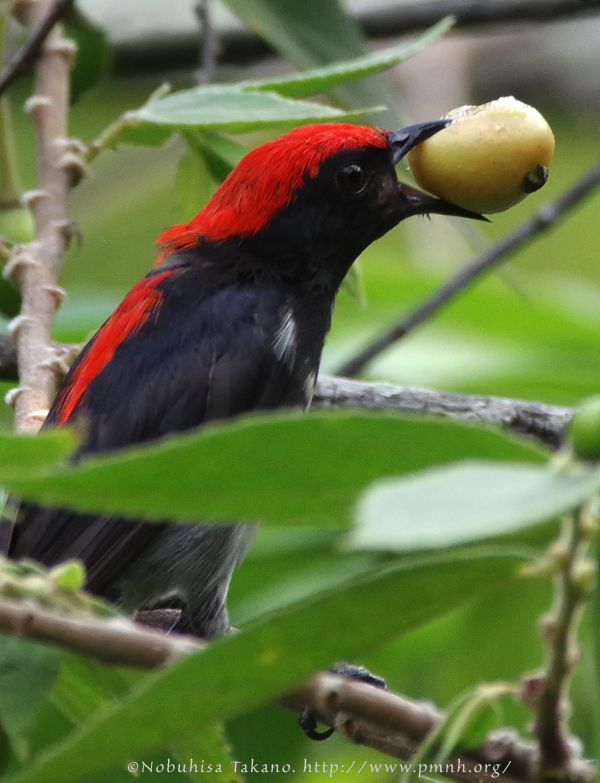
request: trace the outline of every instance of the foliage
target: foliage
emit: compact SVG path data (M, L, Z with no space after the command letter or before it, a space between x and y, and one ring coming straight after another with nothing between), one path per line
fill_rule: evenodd
M534 623L549 601L544 569L534 567L555 532L557 515L587 503L600 483L597 467L570 464L570 472L561 471L532 445L483 428L436 420L356 413L253 416L76 466L64 466L76 433L47 433L35 440L0 436L0 478L5 488L31 499L83 509L143 514L150 519L258 520L263 524L256 544L231 586L231 615L240 631L156 673L121 671L28 641L4 638L0 646L0 763L10 783L131 780L125 765L183 766L191 758L213 771L180 773L180 780L234 781L231 758L291 764L290 780L314 780L304 769L304 760L349 764L358 758L376 766L380 758L332 739L324 749L309 745L299 731L286 731L293 719L267 703L317 670L342 657L359 660L387 678L390 686L452 706L438 743L447 749L481 740L482 731L509 720L525 731L529 715L518 701L503 699L500 717L494 700L474 686L487 678L514 680L542 659ZM156 93L139 107L130 96L103 133L85 129L90 162L107 148L119 147L115 160L135 161L133 146L161 146L176 133L180 141L176 188L181 215L189 217L240 157L249 141L222 135L271 131L307 122L360 117L387 100L385 85L374 75L429 45L452 24L447 19L410 43L368 55L358 31L336 2L232 1L228 3L289 58L307 70L290 76ZM572 287L545 280L530 304L496 280L453 307L401 352L392 351L372 368L375 374L404 382L424 362L431 368L431 379L459 388L572 402L597 389L600 370L597 292L573 306ZM374 265L364 270L370 307L361 314L346 300L341 300L325 364L332 368L385 320L431 287L431 274L397 268L398 238L393 237L368 254ZM135 234L136 213L109 202L97 211L83 191L92 225L92 255L117 287L127 283L121 269L125 240L106 245L105 212L123 211L129 241L141 245ZM114 305L115 291L97 293L88 279L88 289L74 296L57 323L57 337L84 339ZM593 683L592 636L600 649L597 600L595 629L583 633L583 664L575 684L575 726L591 752L596 741L590 714L600 695ZM70 22L82 48L76 71L78 100L104 74L107 44L79 15ZM131 206L148 198L132 164ZM168 160L157 179L174 180L174 161ZM13 316L14 302L1 295L0 310ZM304 99L333 89L328 103ZM93 232L102 237L101 251L93 251ZM397 779L374 771L370 780ZM233 748L223 740L223 723Z

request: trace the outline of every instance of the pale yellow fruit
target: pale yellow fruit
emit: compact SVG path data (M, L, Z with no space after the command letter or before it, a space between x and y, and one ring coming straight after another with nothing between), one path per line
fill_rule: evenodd
M415 147L406 157L416 180L422 187L437 196L464 208L483 213L500 212L514 205L545 184L555 145L553 133L547 122L536 109L508 96L480 106L464 106L449 112L445 118L453 120L449 126Z

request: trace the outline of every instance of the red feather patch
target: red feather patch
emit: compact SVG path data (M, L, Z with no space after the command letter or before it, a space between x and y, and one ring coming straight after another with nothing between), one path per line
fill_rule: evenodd
M290 203L306 177L315 178L323 161L339 151L359 147L387 148L388 144L387 136L381 129L337 123L326 123L303 126L264 144L248 153L225 179L204 208L190 222L175 225L161 233L156 241L164 250L159 256L157 263L173 252L192 248L203 238L212 241L219 241L234 236L253 236Z
M144 278L135 285L105 323L95 335L70 379L69 383L60 390L55 403L59 414L56 423L63 424L70 419L90 383L109 363L120 344L131 335L135 334L150 317L157 312L163 300L163 293L156 287L175 270L170 269Z

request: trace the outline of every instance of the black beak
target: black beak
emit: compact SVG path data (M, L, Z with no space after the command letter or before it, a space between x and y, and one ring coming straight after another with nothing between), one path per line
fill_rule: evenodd
M407 216L430 214L440 214L467 218L489 222L488 219L478 213L468 210L420 191L401 182L399 186L409 202L409 210ZM397 130L387 132L388 139L392 150L392 159L394 166L414 147L449 125L452 121L443 119L420 123Z
M392 158L394 166L414 147L448 126L452 120L438 120L420 123L397 130L387 132L388 140L392 149Z

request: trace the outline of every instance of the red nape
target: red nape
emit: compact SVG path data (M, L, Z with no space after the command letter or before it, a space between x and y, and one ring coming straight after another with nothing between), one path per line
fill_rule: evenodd
M381 129L338 123L325 123L303 126L264 144L248 153L225 179L205 207L188 223L178 224L162 232L155 242L162 247L157 263L173 252L192 248L203 238L212 241L220 241L233 236L253 236L263 228L276 214L290 203L306 177L315 178L324 160L342 150L364 147L387 148L387 134Z
M68 384L59 391L55 404L58 411L57 424L63 424L70 419L88 386L110 361L118 347L131 335L135 334L142 326L159 308L163 299L163 293L156 287L175 270L171 269L144 278L135 285L94 337L86 349Z

